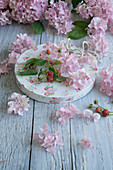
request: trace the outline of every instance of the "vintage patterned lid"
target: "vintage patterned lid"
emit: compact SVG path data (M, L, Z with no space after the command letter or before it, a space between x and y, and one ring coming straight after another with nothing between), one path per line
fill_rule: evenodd
M21 68L26 61L27 60L31 58L37 58L42 50L43 49L43 45L40 45L36 47L38 48L31 49L26 51L18 58L17 63L15 66L15 72L17 84L21 91L33 99L42 102L54 104L63 103L71 101L77 100L84 96L93 88L95 80L97 69L97 63L96 59L93 55L89 54L86 52L83 57L79 60L80 63L84 68L89 75L90 73L91 80L88 85L81 89L76 89L76 91L73 87L69 86L67 87L56 82L49 83L51 82L45 82L39 83L38 78L37 80L37 75L32 75L22 76L17 74L18 69ZM91 60L91 61L88 60L92 59Z

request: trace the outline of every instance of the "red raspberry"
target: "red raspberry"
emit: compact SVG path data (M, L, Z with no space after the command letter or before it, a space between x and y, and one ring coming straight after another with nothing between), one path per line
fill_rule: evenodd
M57 76L60 77L61 75L61 74L60 70L57 70Z
M51 52L48 48L46 51L46 52L48 55L52 53Z
M109 111L106 109L102 111L102 116L105 117L109 116Z
M48 71L47 74L47 81L52 82L54 81L53 74L55 74L51 71Z
M27 70L26 66L25 68L24 66L23 70Z
M47 76L47 81L52 82L54 81L54 78L48 78Z
M101 107L97 107L96 110L97 113L100 113L102 109Z

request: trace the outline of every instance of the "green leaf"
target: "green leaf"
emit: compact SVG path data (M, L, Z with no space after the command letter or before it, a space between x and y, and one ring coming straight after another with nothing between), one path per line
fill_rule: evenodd
M59 79L63 81L67 79L69 77L59 76Z
M76 26L82 27L86 29L88 26L90 24L84 21L75 21L73 24Z
M28 60L24 63L24 64L22 68L26 67L31 64L33 64L33 66L41 66L48 62L49 61L42 59L32 58Z
M69 33L68 38L75 39L75 40L78 39L85 37L87 35L87 31L86 28L88 27L88 23L87 23L84 21L77 21L73 23L75 26L74 30L73 28L72 31Z
M43 24L39 21L35 21L32 25L32 27L35 32L35 33L40 34L44 32L45 30Z
M28 69L30 70L21 70L16 73L19 75L36 75L38 72L36 70L32 70Z
M31 64L36 62L38 60L36 58L32 58L28 60L24 63L24 64L22 68L23 68Z
M72 0L72 3L74 9L81 1L82 3L82 0L81 0Z
M52 71L54 73L53 76L53 77L56 82L57 77L56 70L54 67L49 67L49 71Z
M41 66L48 62L47 60L41 59L37 59L37 60L34 64L34 66Z
M68 78L68 77L61 76L59 77L55 80L59 83L60 83Z
M63 64L63 63L59 61L55 61L52 65L59 65Z

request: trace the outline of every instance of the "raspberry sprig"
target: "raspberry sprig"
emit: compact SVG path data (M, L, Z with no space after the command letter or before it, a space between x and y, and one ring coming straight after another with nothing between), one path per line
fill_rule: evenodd
M103 117L105 117L113 115L113 114L109 114L112 113L113 113L113 111L109 111L108 109L103 107L104 106L99 105L98 100L94 100L94 105L92 104L89 105L89 108L95 108L97 113L98 113ZM96 104L97 107L95 107Z

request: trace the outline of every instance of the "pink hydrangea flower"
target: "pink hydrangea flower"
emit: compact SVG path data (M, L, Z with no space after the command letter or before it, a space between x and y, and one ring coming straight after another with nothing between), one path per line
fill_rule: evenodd
M42 132L42 134L36 133L34 135L34 139L38 140L38 141L41 145L41 146L45 148L47 152L51 152L49 153L54 154L54 147L57 146L62 146L63 145L62 141L62 137L59 137L60 132L57 131L56 133L48 133L48 126L45 122L45 124L42 129L41 127L40 129Z
M53 43L47 42L46 45L43 46L43 49L40 55L41 58L44 59L48 60L49 57L49 61L53 63L54 62L57 60L63 62L63 61L65 57L66 49L63 43L58 44L60 43ZM50 53L48 56L47 51L48 49L50 52Z
M26 32L25 34L23 34L17 35L16 39L18 39L16 41L12 42L10 50L12 52L13 51L20 54L24 52L29 49L33 48L37 45L36 44L34 40L33 41L31 37L27 36Z
M82 89L88 85L88 84L92 82L92 79L90 74L85 72L85 69L84 68L79 71L77 72L71 72L73 73L69 72L68 84L71 85L76 89Z
M35 47L36 46L35 41L31 39L32 38L26 35L28 34L19 34L21 35L17 35L16 39L18 39L16 41L12 42L10 50L11 53L9 55L9 63L15 64L20 55L21 54L27 50Z
M88 54L86 54L82 57L79 59L79 63L81 64L85 63L86 64L90 64L94 63L96 68L97 66L97 60L95 56L90 54L89 52ZM83 65L83 67L84 67L84 66Z
M48 2L48 0L31 0L33 1L29 0L31 1L26 0L22 1L16 0L10 0L9 5L9 6L12 11L11 13L12 17L14 20L19 22L20 23L33 23L34 21L42 19L42 16L44 12L47 8Z
M71 53L73 54L68 55L70 54L67 54L64 60L64 62L61 66L61 67L62 72L66 72L64 73L68 72L66 73L71 72L76 72L80 66L79 62L78 61L78 57L76 53Z
M9 63L14 64L16 63L18 58L19 58L20 54L17 53L13 51L9 54Z
M94 148L94 144L93 146L92 143L90 139L83 138L80 142L79 142L84 149L90 148Z
M105 32L107 29L107 21L99 17L94 17L91 21L89 25L88 26L88 34L94 35L97 34L105 34Z
M113 33L113 23L111 24L110 25L109 30L111 33L112 35Z
M113 19L113 12L112 14L113 8L113 1L111 0L108 1L104 0L85 0L84 2L86 3L79 3L79 4L76 10L77 10L77 14L78 12L82 17L87 19L91 17L99 17L104 19L105 20L112 21Z
M4 11L0 10L0 26L4 26L8 24L12 24L11 14L10 14L9 10Z
M18 93L14 92L13 94L12 92L11 98L10 96L9 100L12 100L8 102L8 107L9 105L8 112L9 114L13 112L15 114L17 114L21 116L23 115L24 111L28 111L28 110L30 106L28 103L29 100L30 99L25 96L27 95L22 95Z
M71 18L72 16L71 17L71 12L67 6L67 3L63 2L64 1L59 0L59 2L54 3L52 0L51 4L49 9L48 7L48 9L45 13L45 18L49 20L49 24L54 27L58 30L58 34L66 34L72 30L73 27L74 29L74 26L72 24L73 22Z
M64 105L64 106L57 110L56 115L55 113L54 118L57 118L57 122L61 125L67 120L74 117L75 114L79 114L80 112L80 110L74 105L67 106L69 105L67 104Z
M109 44L108 46L108 40L106 40L104 35L100 34L96 34L96 35L89 36L91 37L87 40L90 42L96 47L96 51L99 55L103 55L108 49Z
M8 4L9 4L9 0L0 0L0 9L4 9L7 8Z
M0 74L5 74L10 73L8 72L12 69L11 68L9 65L9 59L8 59L4 60L4 61L0 63Z
M110 67L106 67L101 70L103 71L100 71L99 75L100 73L100 91L104 93L109 96L113 96L113 65L108 66Z

